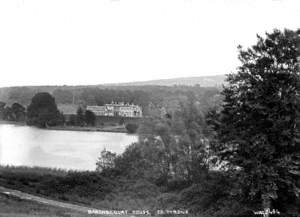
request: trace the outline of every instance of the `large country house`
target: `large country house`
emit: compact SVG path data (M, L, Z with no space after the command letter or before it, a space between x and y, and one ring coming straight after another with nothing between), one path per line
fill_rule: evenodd
M60 104L59 103L58 108L65 116L76 115L78 108L81 107L83 111L87 110L91 111L97 116L118 117L140 118L142 117L142 110L140 106L132 104L121 102L115 103L117 102L113 102L109 104L105 104L104 106L90 105L85 106L81 105L68 104Z
M109 104L105 104L104 106L87 106L86 109L91 111L97 116L101 116L120 117L129 117L133 118L137 117L138 118L142 117L142 110L140 106L132 104L126 103L120 102L122 103L115 103L113 102Z

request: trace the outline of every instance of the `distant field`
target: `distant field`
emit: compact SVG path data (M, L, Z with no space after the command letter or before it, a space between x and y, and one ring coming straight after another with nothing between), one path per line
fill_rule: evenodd
M69 209L58 208L37 203L29 201L22 200L17 198L0 194L0 217L86 217L87 215L80 213L68 210Z

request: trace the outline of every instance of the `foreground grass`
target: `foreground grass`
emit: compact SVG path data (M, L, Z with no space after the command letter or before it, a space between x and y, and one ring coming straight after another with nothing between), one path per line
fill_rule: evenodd
M86 214L85 214L68 210L69 209L58 208L41 204L30 201L27 201L19 199L14 197L1 194L0 195L0 217L55 217L84 217L88 215Z
M97 172L81 172L35 167L20 167L0 166L0 186L21 191L27 193L52 199L59 201L98 208L111 209L126 209L130 210L141 209L149 209L154 210L160 208L162 204L159 197L162 196L160 189L156 185L140 179L132 180L111 179L103 176ZM170 208L172 207L166 206L163 208Z
M204 181L200 184L190 186L179 182L171 182L166 186L159 186L144 179L140 178L129 179L125 177L102 175L98 172L81 172L60 170L44 168L16 167L0 167L0 186L55 200L99 209L118 210L148 210L152 211L159 210L188 210L192 212L187 216L208 217L238 217L249 217L252 215L232 215L247 211L236 201L229 201L224 188L224 179L221 175L215 174L211 174L212 178ZM15 204L8 208L19 207L26 208L30 214L35 210L34 205L28 204L25 206ZM63 216L68 217L66 213L61 214L51 210L51 212L54 212L52 216ZM25 210L20 210L21 214ZM19 215L11 215L16 217ZM29 215L27 217L35 215Z
M1 186L13 189L40 196L43 196L51 199L83 205L91 205L95 201L103 200L105 196L113 190L115 183L95 172L85 172L69 171L35 167L0 167L0 184Z

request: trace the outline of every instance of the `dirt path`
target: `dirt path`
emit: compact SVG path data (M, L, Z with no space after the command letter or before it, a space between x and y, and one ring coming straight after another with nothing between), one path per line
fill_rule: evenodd
M33 201L39 203L48 205L56 207L64 208L79 212L85 213L88 217L89 211L94 210L96 210L90 207L81 206L69 203L62 202L49 199L22 192L17 190L10 189L3 187L0 186L0 193L3 194L9 195L25 200ZM97 214L97 216L102 217L109 217L107 216L113 217L118 216L116 215L109 215ZM130 217L133 215L118 215L120 217L120 216L125 217Z

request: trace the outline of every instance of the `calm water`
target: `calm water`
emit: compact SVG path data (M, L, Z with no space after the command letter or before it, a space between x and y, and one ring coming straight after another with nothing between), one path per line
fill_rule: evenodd
M66 169L85 170L95 170L96 166L95 165L97 159L104 148L111 151L119 153L123 152L126 146L138 140L136 136L121 133L99 132L62 131L52 130L44 130L26 126L5 125L5 124L0 126L0 165L30 166L53 167Z

